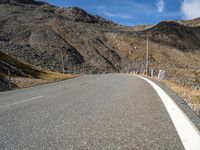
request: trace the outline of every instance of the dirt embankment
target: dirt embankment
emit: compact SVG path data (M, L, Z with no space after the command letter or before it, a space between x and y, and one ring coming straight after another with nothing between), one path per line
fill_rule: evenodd
M51 82L53 82L61 80L73 78L79 76L77 75L67 74L63 74L61 73L48 71L23 62L19 60L4 53L0 52L0 91L3 91L12 89L28 87L36 85L43 84ZM8 74L9 76L8 70L10 73L10 78L9 78ZM9 80L10 82L10 87L9 84Z

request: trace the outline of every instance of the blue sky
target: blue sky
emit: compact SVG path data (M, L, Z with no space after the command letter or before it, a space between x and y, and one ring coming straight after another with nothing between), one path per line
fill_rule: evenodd
M143 24L154 24L159 22L163 20L173 20L188 19L192 19L198 17L200 17L200 0L43 0L51 4L62 7L76 6L81 8L92 14L98 15L115 22L124 25L130 25L128 26Z

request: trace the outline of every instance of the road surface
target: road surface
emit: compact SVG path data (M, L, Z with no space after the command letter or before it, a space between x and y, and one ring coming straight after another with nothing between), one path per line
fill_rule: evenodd
M122 74L111 74L107 75L102 75L84 76L69 80L30 88L0 93L0 150L27 149L50 149L54 150L71 149L79 149L83 150L90 149L92 150L97 149L151 149L155 150L168 149L184 149L183 145L166 109L163 104L158 95L149 83L139 78Z

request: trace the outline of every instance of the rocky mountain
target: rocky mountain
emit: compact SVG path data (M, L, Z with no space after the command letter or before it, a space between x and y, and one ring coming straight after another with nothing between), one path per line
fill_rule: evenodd
M194 27L185 26L181 24L171 21L164 21L142 32L142 36L144 34L149 36L152 40L152 41L164 44L173 46L181 50L195 50L200 48L200 42L199 44L200 38L200 26Z
M189 20L185 20L177 21L177 22L186 26L187 26L193 27L200 26L200 18L195 18L197 19Z
M69 7L67 8L60 8L55 10L54 12L62 16L66 19L77 22L91 23L94 24L107 27L111 27L113 28L118 26L120 26L116 24L111 21L107 20L106 20L103 18L99 16L94 16L81 9L77 7Z
M151 26L125 27L102 18L98 16L94 16L81 9L76 7L60 8L43 2L31 0L0 0L0 51L15 57L22 61L53 71L62 71L62 58L64 61L65 72L88 73L104 73L113 72L138 71L142 72L145 68L146 37L149 36L150 64L157 74L159 68L167 71L167 77L178 82L188 85L199 86L200 54L200 28L196 22L195 27L173 21L167 21Z
M18 59L0 51L0 92L13 89L29 87L42 84L53 82L65 79L68 79L73 78L78 76L74 74L66 74L55 72L48 71L30 64L23 62ZM8 75L9 73L10 75L10 76Z
M45 3L43 2L32 0L1 0L0 3L1 4L8 4L15 5L28 4L38 5L42 5Z

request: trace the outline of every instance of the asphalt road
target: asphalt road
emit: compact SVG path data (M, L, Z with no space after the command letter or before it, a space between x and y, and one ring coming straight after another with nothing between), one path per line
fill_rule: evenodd
M136 77L120 74L111 74L107 75L101 75L85 76L65 81L24 89L0 93L0 150L27 149L32 149L43 150L50 149L54 150L71 149L92 149L90 150L98 149L151 149L155 150L168 149L184 149L183 145L173 124L164 106L159 97L152 87L145 81Z

